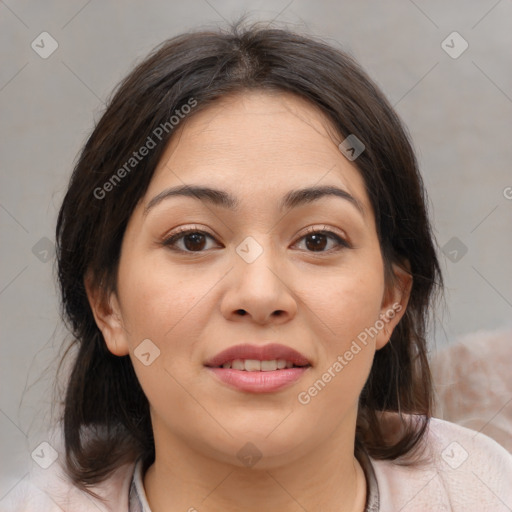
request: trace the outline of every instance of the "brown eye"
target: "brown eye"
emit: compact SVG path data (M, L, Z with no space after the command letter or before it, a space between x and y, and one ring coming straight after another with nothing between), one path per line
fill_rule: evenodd
M164 240L162 244L176 251L189 252L204 252L205 247L208 239L213 240L213 237L207 233L193 229L180 231ZM183 246L179 247L178 244L181 240Z
M183 229L172 235L162 242L163 245L175 251L188 253L203 252L212 247L207 247L208 243L208 239L215 240L210 234L196 229ZM312 230L299 240L305 240L306 252L326 253L350 247L348 242L334 232L326 230ZM331 247L328 246L331 241Z
M205 245L206 239L205 235L202 233L192 233L184 236L183 238L186 249L192 251L199 251L203 249Z
M316 251L320 250L320 251L324 250L328 242L328 238L325 234L321 233L312 234L305 237L306 241L306 246L309 250Z
M299 240L305 240L305 245L307 252L329 252L338 250L341 248L349 248L350 246L347 241L342 238L338 235L331 231L323 230L318 230L316 231L312 230ZM334 247L327 248L330 240L334 242Z

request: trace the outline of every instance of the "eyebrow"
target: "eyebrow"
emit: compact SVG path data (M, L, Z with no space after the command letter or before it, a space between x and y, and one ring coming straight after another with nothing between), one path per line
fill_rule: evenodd
M240 206L240 202L236 197L225 191L205 186L195 185L185 185L168 188L164 190L150 200L144 209L143 216L146 216L150 210L163 201L173 197L189 197L208 202L214 205L228 209L236 212ZM349 202L365 217L365 209L361 202L345 190L334 186L327 185L311 187L288 191L279 203L279 211L292 209L318 200L323 197L330 196L338 197Z

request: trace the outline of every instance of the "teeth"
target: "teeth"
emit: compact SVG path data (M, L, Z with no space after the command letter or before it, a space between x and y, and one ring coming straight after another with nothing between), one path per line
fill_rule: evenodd
M261 371L261 361L257 360L248 359L246 360L245 361L245 370L248 371Z
M275 360L271 360L269 361L261 361L261 371L273 371L277 370L278 366L277 365L277 361Z
M233 369L240 370L245 370L245 366L244 361L238 359L233 361L232 360L231 366Z
M292 362L282 359L261 361L259 360L249 359L243 360L237 359L230 362L225 362L221 368L250 371L273 371L287 368L291 368L294 366Z

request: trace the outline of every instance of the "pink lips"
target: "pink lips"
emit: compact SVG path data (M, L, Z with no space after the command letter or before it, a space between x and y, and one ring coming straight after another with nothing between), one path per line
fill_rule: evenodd
M206 362L205 366L221 381L230 386L240 390L255 393L261 393L277 391L298 380L311 365L307 358L295 350L280 344L271 344L259 346L245 344L231 347L221 352ZM243 360L252 359L263 361L282 359L292 362L295 367L272 371L253 371L237 370L230 368L221 368L224 363L231 362L237 359Z
M280 344L270 344L262 346L244 344L231 347L219 353L205 363L205 366L214 367L222 366L224 363L239 359L243 360L248 359L265 360L284 359L291 362L297 366L303 366L311 364L307 358L295 350Z

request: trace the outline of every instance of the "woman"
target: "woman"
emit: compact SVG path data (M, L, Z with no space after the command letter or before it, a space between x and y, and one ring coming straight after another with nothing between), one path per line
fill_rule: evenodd
M486 436L431 417L432 391L425 336L429 314L442 280L426 208L426 197L413 150L402 124L381 92L352 58L322 42L283 30L236 26L229 32L194 32L165 41L122 82L86 144L72 176L57 222L58 272L64 315L76 340L76 354L68 384L63 417L65 460L61 465L68 482L45 486L46 510L118 510L162 512L236 510L316 511L507 510L511 505L512 460L508 452Z

